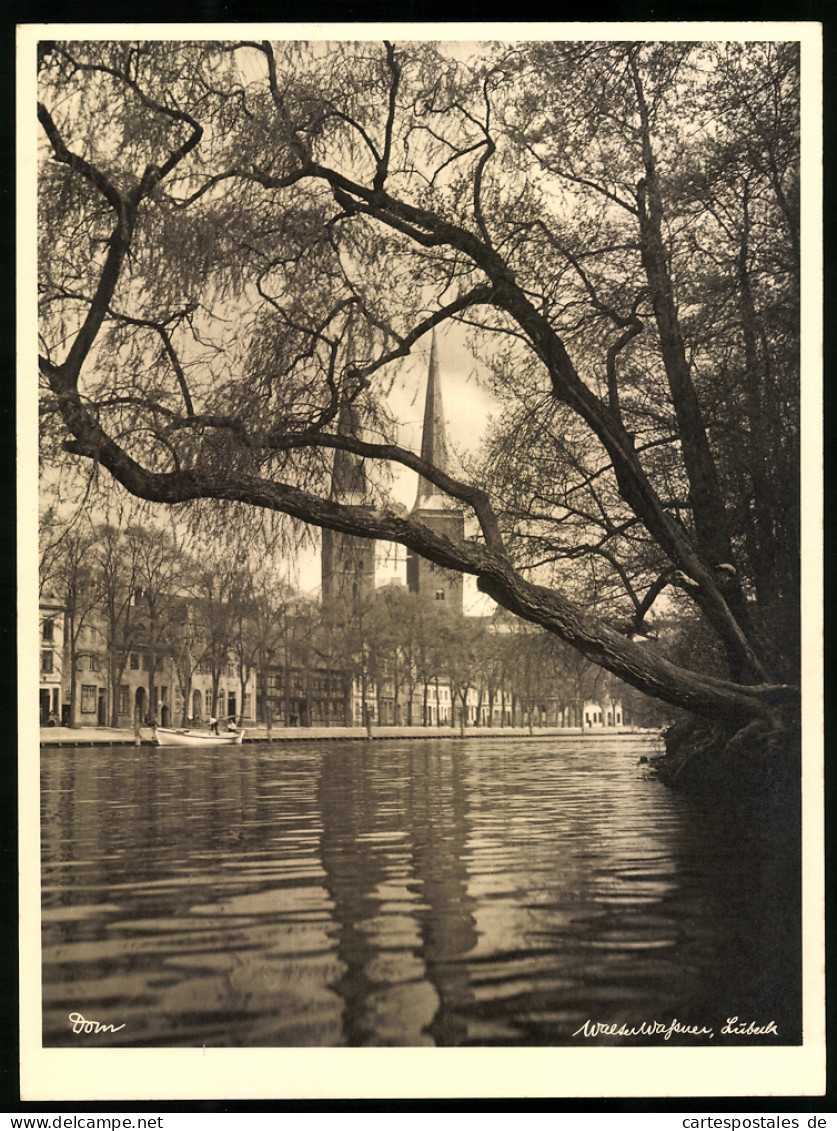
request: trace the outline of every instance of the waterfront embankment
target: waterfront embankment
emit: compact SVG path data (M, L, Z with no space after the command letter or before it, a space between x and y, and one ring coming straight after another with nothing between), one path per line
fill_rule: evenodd
M660 731L627 727L591 728L569 727L535 727L531 730L527 727L466 728L464 732L459 727L388 726L372 727L370 731L363 727L273 727L270 732L263 726L245 727L244 743L277 743L307 741L457 738L472 737L504 739L517 738L561 738L630 736L643 737L659 736ZM74 746L80 747L154 744L152 728L142 727L138 739L131 729L104 727L44 727L39 730L41 747Z

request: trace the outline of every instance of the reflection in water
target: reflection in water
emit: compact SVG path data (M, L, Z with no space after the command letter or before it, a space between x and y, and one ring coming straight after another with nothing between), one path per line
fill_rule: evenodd
M794 847L671 793L637 766L641 743L625 740L453 740L253 746L207 751L124 747L44 751L42 776L44 1044L74 1044L68 1013L125 1028L84 1038L89 1045L306 1046L625 1043L630 1037L573 1037L586 1022L678 1022L714 1028L714 1043L777 1043L777 1037L722 1036L726 1017L777 1025L780 1044L799 1042L798 860Z
M458 1044L467 1038L467 1026L456 1010L472 997L468 972L460 959L477 944L472 900L469 896L466 851L468 826L461 749L451 742L432 742L366 746L362 754L348 745L325 755L320 782L319 802L323 821L321 856L338 927L337 954L347 969L336 986L344 1003L344 1035L347 1044Z

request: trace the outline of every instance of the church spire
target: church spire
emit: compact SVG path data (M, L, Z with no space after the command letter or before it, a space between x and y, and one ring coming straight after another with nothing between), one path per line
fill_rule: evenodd
M435 333L434 329L431 339L431 347L425 404L421 452L422 459L440 470L448 472L448 460L445 425ZM419 477L417 494L414 510L427 506L438 505L438 501L445 496L438 488L423 477Z
M427 603L445 602L445 607L455 614L462 614L464 592L462 574L440 568L430 561L421 557L414 550L407 550L407 583L411 592L419 595ZM443 472L448 472L448 453L435 332L432 337L427 383L421 451L422 459ZM454 504L452 499L426 479L420 477L413 513L422 523L436 533L457 542L464 538L464 517L462 509Z

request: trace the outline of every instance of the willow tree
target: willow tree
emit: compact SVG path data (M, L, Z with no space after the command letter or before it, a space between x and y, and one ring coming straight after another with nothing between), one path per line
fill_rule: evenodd
M399 543L443 567L473 574L480 589L514 614L540 625L635 687L733 730L782 731L799 712L798 660L772 629L796 617L797 253L798 54L793 45L585 44L443 44L243 42L45 43L39 47L41 372L45 413L63 435L66 456L94 462L136 496L172 505L200 499L235 500L329 529ZM488 483L428 464L402 443L386 395L404 360L449 321L471 326L481 355L529 415L534 438L559 431L565 445L507 445L512 473ZM604 560L630 584L634 616L596 615L574 597L568 571L532 572L526 541L537 521L564 517L574 480L597 509L581 509L563 550ZM681 586L717 640L727 669L707 675L673 663L633 635L651 601L673 581ZM383 472L396 465L421 474L468 514L464 539L447 538L390 504ZM331 497L329 467L338 448L364 459L368 497L350 504ZM769 532L777 558L769 586L763 583ZM345 402L353 405L354 434L337 426ZM549 489L528 497L517 488L540 479ZM590 538L591 525L609 533L605 545ZM780 330L770 320L777 305L785 311Z

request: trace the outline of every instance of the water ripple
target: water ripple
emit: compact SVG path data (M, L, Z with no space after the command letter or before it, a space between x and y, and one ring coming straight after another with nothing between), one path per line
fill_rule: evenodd
M50 751L42 763L44 1044L72 1044L67 1015L74 1008L124 1028L112 1038L115 1044L168 1046L573 1044L573 1033L590 1017L623 1020L674 1017L710 1025L727 1014L729 987L735 987L737 1013L762 1010L781 1018L790 1041L799 1028L796 1002L785 999L795 957L793 927L772 862L753 869L728 828L636 770L640 743L620 740L548 741L537 739L495 741L483 739L240 747L226 753L222 764L200 752L122 748Z

